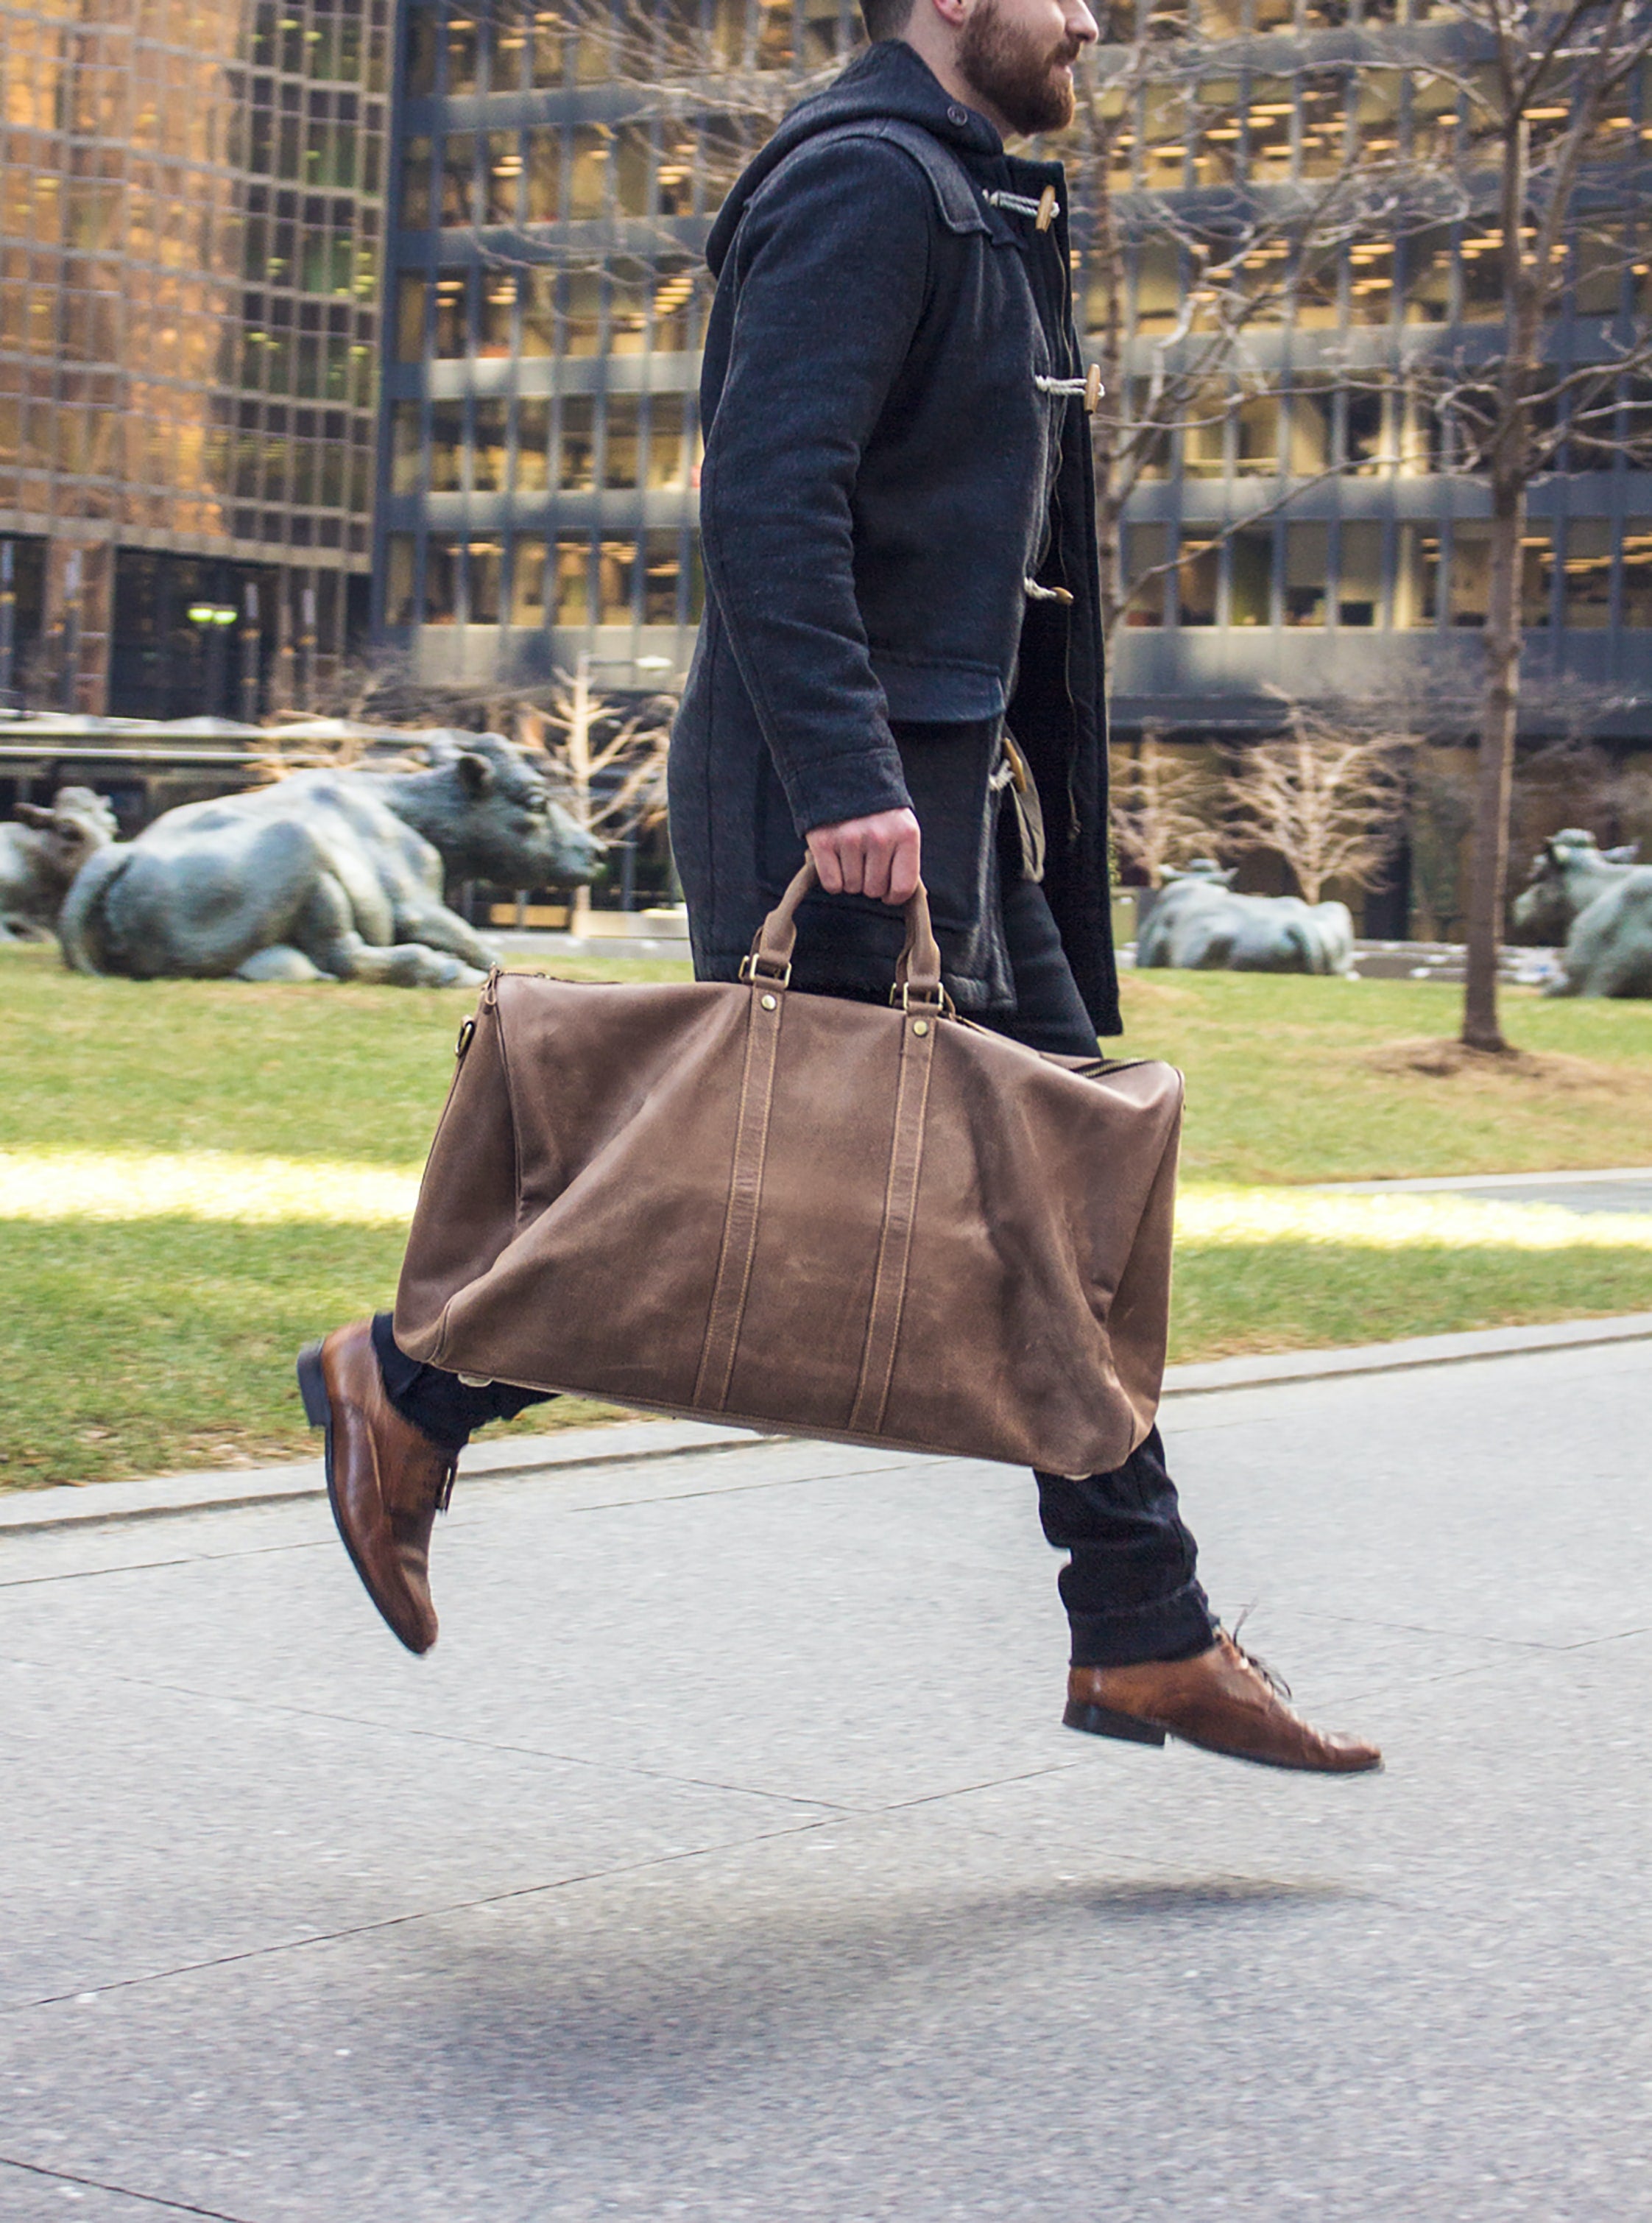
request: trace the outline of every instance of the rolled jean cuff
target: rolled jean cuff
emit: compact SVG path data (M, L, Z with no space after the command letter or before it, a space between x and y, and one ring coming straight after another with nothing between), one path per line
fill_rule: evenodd
M1188 1658L1208 1649L1216 1640L1217 1628L1201 1584L1191 1580L1165 1599L1102 1613L1072 1613L1069 1616L1071 1636L1071 1665L1075 1667L1108 1667Z

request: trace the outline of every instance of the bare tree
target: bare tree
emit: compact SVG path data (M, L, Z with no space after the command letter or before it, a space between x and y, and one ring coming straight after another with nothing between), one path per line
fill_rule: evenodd
M1392 851L1404 798L1402 753L1410 737L1345 731L1312 710L1292 708L1286 735L1247 746L1227 784L1229 839L1237 847L1258 848L1283 859L1309 904L1319 903L1328 884L1335 879L1366 889L1379 884Z
M1336 261L1353 242L1391 239L1412 217L1396 139L1379 148L1360 139L1347 113L1339 148L1327 142L1311 166L1318 174L1284 185L1240 175L1237 74L1231 47L1189 28L1186 11L1146 0L1115 0L1080 109L1078 148L1070 167L1087 280L1101 304L1096 353L1103 393L1092 420L1103 623L1108 641L1188 551L1146 561L1127 545L1122 520L1138 488L1163 474L1172 438L1215 460L1234 425L1246 499L1199 531L1198 553L1274 516L1314 487L1364 464L1305 436L1311 412L1324 408L1324 374L1284 371L1252 343L1284 322L1289 305L1335 284ZM1344 384L1381 384L1379 372L1344 369ZM1358 79L1354 65L1325 72L1346 91ZM1127 341L1126 304L1137 302L1136 341Z
M628 711L591 690L588 658L582 652L572 674L559 671L543 703L523 700L516 712L516 736L523 746L546 758L566 787L567 807L584 830L601 840L630 839L637 831L657 824L665 816L665 769L675 698L660 695ZM589 931L589 887L580 885L574 891L570 928L576 935Z
M1644 172L1627 182L1624 157L1635 145L1634 102L1652 60L1652 8L1648 0L1454 0L1461 32L1448 54L1430 45L1417 58L1463 95L1466 128L1424 154L1435 175L1450 175L1486 227L1474 252L1500 280L1500 308L1494 320L1477 324L1473 341L1428 367L1435 410L1455 441L1454 467L1485 476L1492 517L1462 1039L1468 1048L1504 1050L1498 1003L1498 953L1504 920L1511 794L1522 690L1523 570L1528 491L1572 450L1573 462L1652 451L1652 324L1624 310L1622 279L1639 255L1632 204L1645 202ZM1583 268L1616 304L1592 342L1563 356L1555 333L1566 293Z
M1166 868L1197 855L1217 856L1224 839L1220 824L1220 798L1213 781L1183 753L1166 749L1157 735L1149 733L1131 754L1117 753L1114 761L1110 806L1114 842L1121 860L1143 873L1150 888L1161 887Z

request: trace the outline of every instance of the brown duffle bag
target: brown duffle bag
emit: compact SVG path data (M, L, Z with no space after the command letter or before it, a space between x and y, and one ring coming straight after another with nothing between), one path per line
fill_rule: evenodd
M953 1015L922 889L908 907L908 937L890 1007L790 990L796 908L814 878L807 866L762 928L739 983L596 984L495 972L461 1034L459 1066L427 1165L399 1283L394 1334L409 1356L474 1377L791 1433L1010 1462L1076 1477L1117 1467L1152 1426L1165 1363L1181 1080L1167 1064L1046 1057Z

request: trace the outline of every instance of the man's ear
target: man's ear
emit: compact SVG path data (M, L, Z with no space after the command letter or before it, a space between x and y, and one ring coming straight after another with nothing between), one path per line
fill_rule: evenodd
M494 784L495 777L494 767L487 758L471 752L460 753L456 760L456 769L466 792L474 799L488 792Z

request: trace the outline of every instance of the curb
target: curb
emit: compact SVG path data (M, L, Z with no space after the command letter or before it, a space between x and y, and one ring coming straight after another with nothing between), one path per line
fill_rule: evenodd
M1166 1400L1346 1376L1371 1376L1512 1357L1652 1339L1652 1313L1456 1333L1336 1350L1246 1357L1171 1368L1165 1374L1164 1393Z
M1171 1367L1165 1373L1163 1395L1168 1403L1210 1395L1652 1340L1652 1313L1451 1334L1337 1350L1251 1356ZM318 1458L285 1465L19 1491L0 1496L0 1536L279 1503L325 1495L322 1461ZM465 1480L504 1479L753 1448L784 1439L707 1423L657 1420L619 1423L480 1445L466 1454Z
M304 1462L234 1470L209 1470L142 1480L53 1487L0 1495L0 1535L280 1503L326 1495L323 1462L319 1457ZM663 1420L614 1423L482 1444L466 1452L466 1480L497 1479L743 1449L773 1439L707 1423Z
M1645 1183L1652 1193L1652 1168L1642 1167L1515 1174L1433 1177L1311 1184L1308 1193L1380 1195L1438 1193L1468 1195L1481 1191L1517 1196L1529 1190L1561 1187L1591 1187L1611 1183Z

